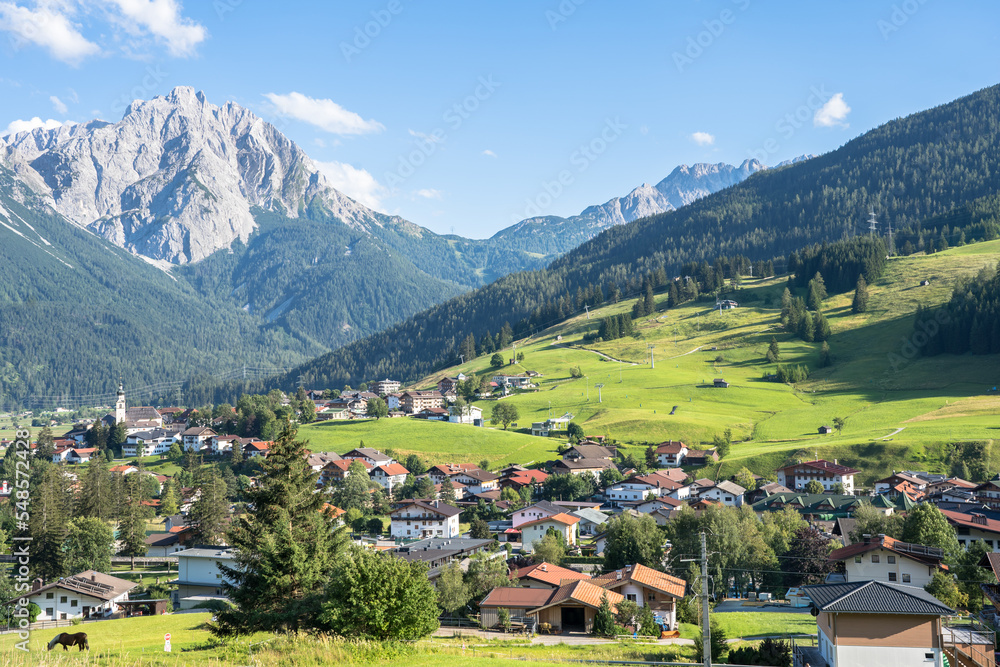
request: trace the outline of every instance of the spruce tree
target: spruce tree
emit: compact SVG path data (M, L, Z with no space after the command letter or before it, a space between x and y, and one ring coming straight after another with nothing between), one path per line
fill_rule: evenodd
M145 542L146 534L146 522L151 514L149 506L144 504L149 499L146 495L140 472L121 476L120 490L122 495L118 519L118 538L121 545L120 554L132 557L132 569L134 569L134 558L144 556L148 550L148 546Z
M777 363L780 359L780 350L776 338L772 335L766 356L767 360L771 363Z
M36 441L36 449L35 454L36 458L47 461L52 461L55 452L54 439L50 426L44 426L38 434Z
M173 479L168 479L161 494L161 515L165 517L169 516L173 516L177 514L179 510L179 501L177 491Z
M194 529L195 541L198 543L215 545L224 543L224 534L229 513L229 501L227 495L228 488L225 482L214 468L210 468L202 475L197 487L201 493L199 498L193 503L189 518L189 523Z
M852 304L852 313L862 313L867 311L869 298L868 287L863 275L859 275L857 280L855 292Z
M233 522L227 541L235 548L235 566L220 566L224 578L223 587L233 606L218 613L218 621L211 631L221 636L243 635L259 631L294 631L315 627L324 597L324 589L346 547L345 528L335 529L332 517L322 512L326 500L324 494L315 492L319 475L307 464L304 442L295 439L295 431L286 429L270 449L270 454L261 464L263 470L256 485L244 491L248 511Z
M830 325L821 311L817 311L813 314L814 336L814 341L824 341L828 340L831 334Z
M38 478L38 482L31 497L30 508L29 531L32 539L31 546L31 565L33 577L40 577L47 582L66 575L66 557L63 547L69 531L68 523L72 512L72 496L69 491L70 485L62 466L49 463L42 468Z
M106 457L96 456L91 458L86 472L83 477L79 499L78 516L95 518L107 521L113 518L113 509L112 502L114 495L112 474L109 472Z
M800 315L798 327L798 334L801 339L806 342L813 342L815 335L815 328L812 316L807 310Z

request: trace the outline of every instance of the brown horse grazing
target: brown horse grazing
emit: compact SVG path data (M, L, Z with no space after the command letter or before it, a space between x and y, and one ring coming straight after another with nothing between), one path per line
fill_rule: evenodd
M48 643L48 649L50 651L58 644L62 644L64 651L68 651L68 647L78 646L80 651L86 649L90 649L86 633L81 632L76 634L61 633Z

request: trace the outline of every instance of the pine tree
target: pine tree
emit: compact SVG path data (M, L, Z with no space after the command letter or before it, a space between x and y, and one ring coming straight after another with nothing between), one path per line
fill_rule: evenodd
M609 637L614 635L615 629L615 620L606 593L602 597L598 609L595 614L592 632L595 636Z
M116 457L122 457L122 447L125 443L127 439L127 431L126 426L123 422L119 422L110 429L107 440L107 447L113 451Z
M32 539L31 546L31 560L32 576L41 578L47 582L66 575L66 559L63 546L69 531L68 523L72 512L72 497L69 491L70 485L62 466L49 463L40 471L38 483L31 497L30 508L29 531Z
M797 320L793 319L793 307L794 301L790 290L787 286L783 292L781 299L781 313L780 320L783 326L787 328L791 325L797 324Z
M35 454L36 458L47 461L51 461L55 452L54 439L50 426L44 426L37 437Z
M830 352L830 348L828 342L824 341L820 352L820 367L827 367L833 364L833 360Z
M243 635L258 631L293 631L314 627L324 598L324 589L346 547L345 528L334 529L333 518L322 512L325 501L324 493L316 493L318 475L307 464L304 442L295 439L295 432L287 429L272 446L269 455L261 464L263 471L256 485L244 491L247 507L246 513L234 520L227 542L235 548L235 563L233 567L222 565L223 589L234 606L220 612L213 632L222 636Z
M145 493L145 487L142 482L140 472L121 476L121 488L122 498L120 506L118 521L118 538L122 547L120 552L124 555L132 557L132 569L134 569L134 558L144 556L148 550L148 546L145 542L146 534L146 521L150 515L150 508L144 504L148 499Z
M814 341L824 341L828 340L831 334L830 325L821 311L817 310L813 315L814 335Z
M179 500L173 479L168 479L161 494L161 515L165 517L169 516L173 516L177 514L179 510Z
M651 282L647 282L643 300L643 310L645 315L649 315L655 313L656 309L655 305L653 289Z
M360 460L353 460L349 466L343 481L338 484L333 493L334 504L345 510L356 508L363 512L367 509L369 500L369 491L371 487L371 482L367 472Z
M87 471L83 477L77 512L78 516L95 518L107 521L113 519L113 508L112 501L114 496L113 481L105 458L101 456L94 456L89 462Z
M226 521L229 516L229 501L227 495L227 485L214 468L209 468L201 477L197 487L201 493L199 498L193 503L189 518L189 524L193 527L196 543L215 545L224 543L224 534L226 527Z
M806 342L813 342L815 334L815 328L812 316L808 311L801 313L798 325L798 334L801 339Z
M852 304L852 313L862 313L867 311L869 298L868 287L863 275L859 275L857 280L855 292Z
M771 363L777 363L780 359L780 350L776 338L772 335L766 356L767 360Z

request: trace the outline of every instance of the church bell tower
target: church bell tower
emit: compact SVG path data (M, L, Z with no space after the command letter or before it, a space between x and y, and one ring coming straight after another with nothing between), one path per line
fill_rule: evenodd
M122 423L126 421L126 399L123 384L120 380L115 408L115 423Z

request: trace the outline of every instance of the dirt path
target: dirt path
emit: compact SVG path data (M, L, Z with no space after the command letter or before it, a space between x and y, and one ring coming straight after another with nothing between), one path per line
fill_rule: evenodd
M903 430L905 429L905 427L901 427L889 434L880 438L875 439L877 440L885 440L899 433Z
M705 346L699 346L685 353L672 357L668 358L670 359L674 359L689 355L699 350Z
M580 350L590 352L598 355L611 361L622 363L632 366L639 365L635 362L631 362L615 358L601 352L587 348L577 347L572 347L556 343L552 343L553 347L571 350Z

